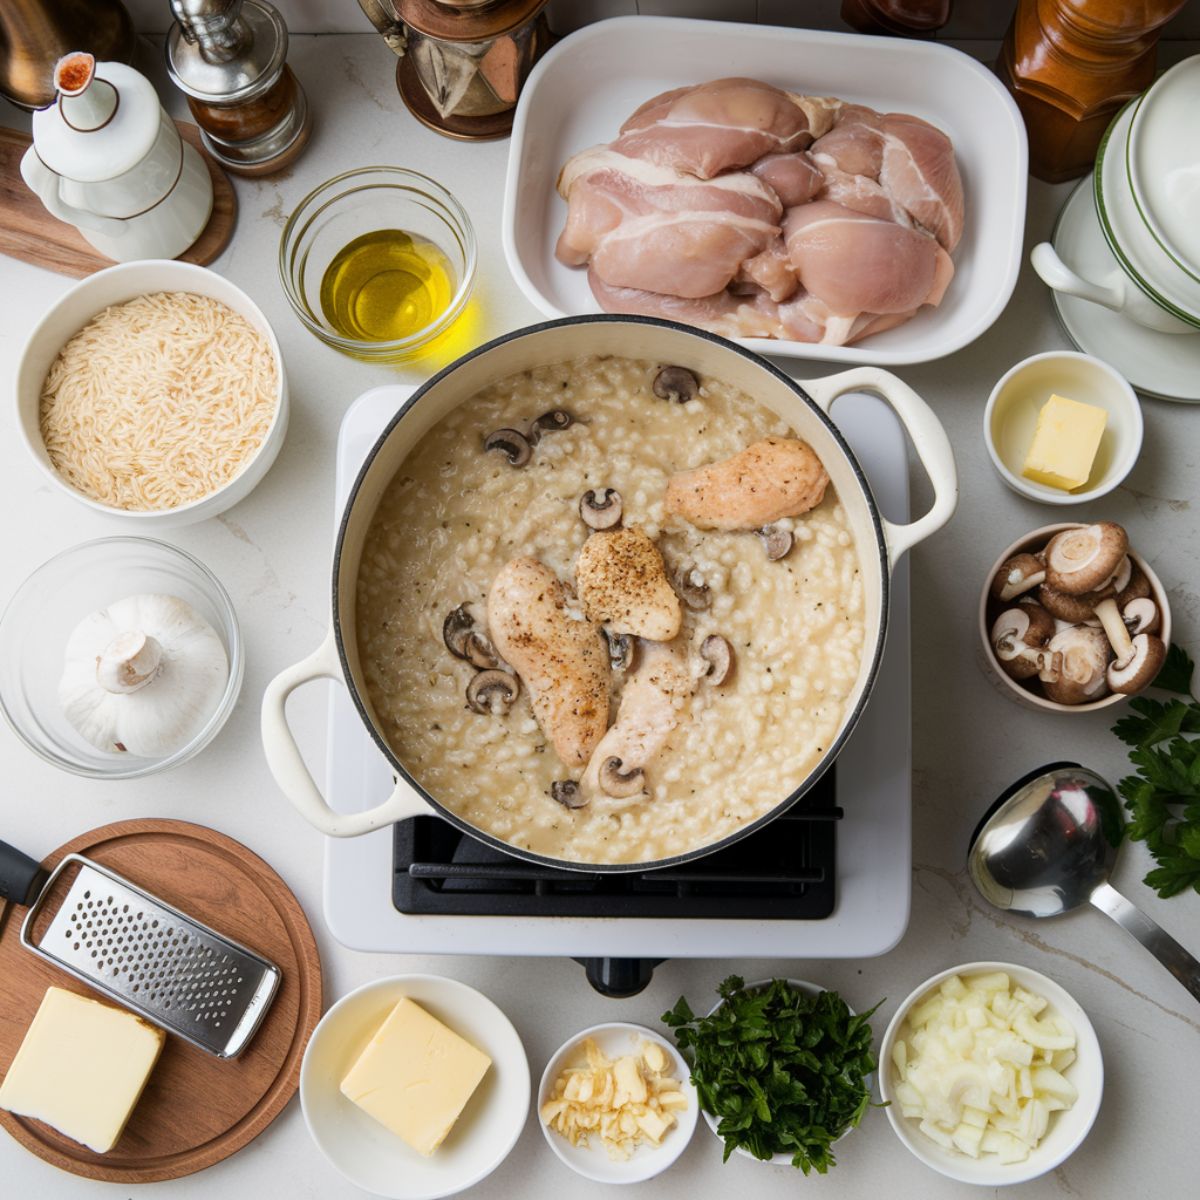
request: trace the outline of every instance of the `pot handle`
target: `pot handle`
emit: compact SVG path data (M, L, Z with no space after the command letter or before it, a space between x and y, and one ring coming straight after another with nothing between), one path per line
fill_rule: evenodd
M268 765L279 787L307 821L324 834L334 837L358 836L409 817L429 814L432 810L401 780L388 799L376 807L357 813L339 813L330 808L305 764L287 721L285 706L288 696L299 687L316 679L325 678L344 685L332 629L322 644L307 658L283 671L272 680L264 694L261 717L261 735Z
M943 527L956 510L958 495L957 475L952 448L943 426L927 403L910 387L894 374L876 367L862 366L818 379L800 381L800 385L827 415L838 397L851 392L869 392L882 398L897 415L913 444L918 458L933 486L934 502L925 514L911 523L900 525L883 519L889 562L892 566L908 550Z

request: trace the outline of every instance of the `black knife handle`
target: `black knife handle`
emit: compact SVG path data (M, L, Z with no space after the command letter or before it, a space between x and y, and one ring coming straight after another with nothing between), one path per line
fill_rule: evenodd
M0 839L0 901L10 901L21 906L29 906L35 901L46 878L46 873L38 862Z

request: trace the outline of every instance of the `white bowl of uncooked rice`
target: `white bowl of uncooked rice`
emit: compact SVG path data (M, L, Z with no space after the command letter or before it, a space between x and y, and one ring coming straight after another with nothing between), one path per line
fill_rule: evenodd
M268 471L283 442L288 416L286 381L278 342L262 311L243 291L210 269L171 260L145 260L113 266L76 283L42 318L25 346L16 375L17 426L36 463L54 485L94 510L148 527L177 527L217 515L246 497Z

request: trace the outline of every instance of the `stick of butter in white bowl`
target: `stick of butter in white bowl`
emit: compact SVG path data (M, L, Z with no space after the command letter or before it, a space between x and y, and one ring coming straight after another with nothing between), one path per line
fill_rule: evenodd
M1105 409L1053 393L1039 412L1035 433L1022 470L1023 477L1065 491L1072 491L1086 485L1091 476L1099 450L1108 415Z
M1107 363L1078 352L1051 351L1018 362L995 384L984 412L984 437L990 458L1004 483L1016 493L1042 503L1061 506L1085 503L1111 492L1127 477L1139 456L1143 438L1143 420L1138 398L1126 380Z

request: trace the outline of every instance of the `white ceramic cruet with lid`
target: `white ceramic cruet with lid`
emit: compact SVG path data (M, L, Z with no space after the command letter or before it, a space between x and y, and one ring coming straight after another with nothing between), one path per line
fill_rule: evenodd
M160 104L153 85L141 74L120 62L96 62L92 55L76 51L61 58L55 69L56 101L33 114L33 144L21 161L21 175L52 215L74 226L102 254L117 261L177 257L197 239L207 223L214 203L211 177L198 152L184 140Z

